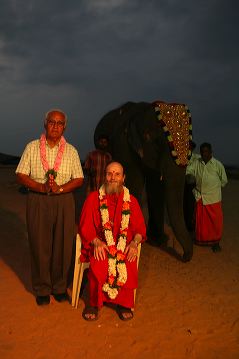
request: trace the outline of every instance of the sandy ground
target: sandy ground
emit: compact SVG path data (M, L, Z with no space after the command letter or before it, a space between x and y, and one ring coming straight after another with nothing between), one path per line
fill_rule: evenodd
M152 247L145 243L142 248L140 262L139 279L134 320L127 322L122 322L111 308L105 307L101 310L99 319L95 322L85 322L81 315L84 302L80 298L79 309L73 309L69 303L56 303L53 298L49 306L38 307L31 291L29 259L29 253L25 223L25 205L26 195L20 194L14 178L14 167L1 166L0 171L0 217L1 221L0 250L0 359L31 358L39 359L112 358L148 358L179 359L183 358L214 359L239 359L239 238L238 234L239 212L239 181L231 180L223 192L225 223L224 234L222 242L223 252L214 254L210 248L194 247L194 255L191 262L184 264L161 249ZM169 244L179 250L178 243L170 239Z

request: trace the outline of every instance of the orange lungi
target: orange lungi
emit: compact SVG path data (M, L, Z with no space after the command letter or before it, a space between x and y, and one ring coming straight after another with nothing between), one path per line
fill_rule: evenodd
M209 245L214 244L219 242L222 236L223 224L223 217L221 201L213 204L203 205L201 198L196 204L196 242L199 244Z

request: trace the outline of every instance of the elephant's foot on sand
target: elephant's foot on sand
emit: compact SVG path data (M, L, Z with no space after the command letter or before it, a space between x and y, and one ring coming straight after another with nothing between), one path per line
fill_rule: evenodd
M159 247L166 244L168 240L168 237L164 234L160 236L161 237L156 238L152 236L148 235L147 243L151 245L151 246L158 247Z
M184 262L185 263L190 261L192 257L192 253L185 251L182 257L182 262Z

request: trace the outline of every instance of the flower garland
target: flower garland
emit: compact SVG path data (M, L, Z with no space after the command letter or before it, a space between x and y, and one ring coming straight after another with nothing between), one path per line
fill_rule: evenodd
M49 175L53 175L54 179L55 179L57 175L57 171L58 171L61 164L64 151L66 142L65 138L62 136L59 143L59 146L56 158L52 169L49 168L49 164L46 157L46 138L45 134L42 134L40 138L40 155L42 164L45 172L47 173L45 175L48 179Z
M104 184L102 185L99 190L100 211L103 229L107 245L109 250L108 255L108 277L107 282L103 285L102 289L107 293L110 299L115 299L119 293L119 289L126 283L127 279L127 270L125 262L125 256L124 252L126 247L126 242L127 236L130 217L130 197L129 190L125 187L123 187L124 193L123 198L121 223L119 235L117 245L113 236L112 227L109 218L109 214L107 201Z

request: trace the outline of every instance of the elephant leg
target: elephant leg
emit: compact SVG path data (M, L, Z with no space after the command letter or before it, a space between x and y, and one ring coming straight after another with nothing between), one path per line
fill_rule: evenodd
M185 183L184 194L184 213L185 223L188 230L189 231L194 231L195 227L194 219L195 201L194 194L193 196L193 191L194 185Z
M162 244L167 239L164 233L164 184L161 180L161 175L150 170L146 170L146 187L148 210L148 218L147 233L148 239L150 244L157 246Z

